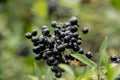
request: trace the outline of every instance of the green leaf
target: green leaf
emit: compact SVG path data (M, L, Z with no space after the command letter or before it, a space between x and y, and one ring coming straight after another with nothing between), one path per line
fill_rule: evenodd
M41 72L39 68L35 62L34 65L35 73L39 80L41 80Z
M105 39L103 41L99 50L99 54L100 53L106 50L107 46L108 38L106 36Z
M63 64L61 64L58 66L64 70L69 73L72 79L70 80L75 80L76 79L75 75L73 71L70 67L70 66Z
M54 76L53 71L52 73L50 68L48 68L46 74L45 80L54 80Z
M99 50L99 53L98 58L99 56L98 68L100 67L102 59L105 59L101 57L103 56L102 55L105 51L107 47L108 38L106 36L102 43Z
M75 57L77 59L87 65L91 67L96 67L97 66L96 63L95 63L83 55L81 54L71 54L71 56Z

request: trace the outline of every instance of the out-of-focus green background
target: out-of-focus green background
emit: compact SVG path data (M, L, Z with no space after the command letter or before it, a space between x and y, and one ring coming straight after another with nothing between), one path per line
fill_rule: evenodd
M101 44L101 43L105 36L108 36L109 41L107 51L109 55L116 54L114 55L119 55L120 53L120 4L120 0L0 0L0 80L30 80L30 75L35 75L34 68L34 62L36 62L34 59L34 55L32 51L32 42L26 39L24 34L29 31L29 33L33 29L37 29L40 34L40 28L42 25L46 25L50 26L50 23L53 20L60 22L68 21L71 16L75 16L78 17L79 23L81 27L79 28L79 32L77 33L81 34L81 30L82 28L87 26L90 30L87 36L86 35L86 40L83 44L83 48L86 50L90 50L91 51L97 56L97 52ZM47 70L46 69L46 65L44 65L44 61L40 61L39 63L40 69L43 75L42 77L45 78L44 74L45 74ZM93 60L96 60L95 56ZM48 28L50 28L52 31L51 27Z

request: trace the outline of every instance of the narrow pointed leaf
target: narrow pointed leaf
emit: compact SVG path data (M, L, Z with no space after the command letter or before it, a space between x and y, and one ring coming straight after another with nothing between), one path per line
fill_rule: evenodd
M39 68L36 63L34 63L34 67L35 73L39 80L41 80L41 73Z
M98 54L99 58L98 61L99 59L98 65L98 69L100 67L102 59L102 54L106 52L105 51L107 47L108 38L106 36L105 39L103 41L99 50L99 56Z
M71 54L71 56L75 57L77 59L87 65L91 67L96 67L97 66L96 63L95 63L83 55L81 54Z

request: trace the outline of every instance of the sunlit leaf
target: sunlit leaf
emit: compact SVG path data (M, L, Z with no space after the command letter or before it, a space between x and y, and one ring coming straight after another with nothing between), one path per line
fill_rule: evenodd
M77 59L87 65L91 67L96 67L97 66L96 63L95 63L83 55L81 54L71 54L71 56L75 57Z

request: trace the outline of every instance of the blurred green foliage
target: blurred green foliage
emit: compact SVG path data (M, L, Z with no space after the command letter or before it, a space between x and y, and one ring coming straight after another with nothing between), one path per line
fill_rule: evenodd
M84 36L86 37L86 41L84 41L83 45L82 45L84 49L89 50L90 50L94 53L95 57L92 59L97 62L97 53L102 42L105 36L108 36L108 46L107 51L108 55L110 55L114 54L119 56L120 52L119 47L120 47L119 43L120 39L120 16L119 12L120 8L120 0L0 0L0 51L0 80L30 80L31 76L33 79L35 74L34 70L34 66L33 66L35 61L33 55L32 51L31 53L32 46L33 45L29 43L31 42L27 40L26 39L24 35L27 31L30 31L34 28L38 30L39 34L41 34L41 32L39 32L40 28L40 26L45 25L51 26L50 25L50 21L52 20L56 20L60 22L63 22L69 19L70 16L74 15L78 17L80 26L79 31L78 33L81 34L81 28L85 26L89 27L90 31L88 35ZM40 70L42 79L44 79L46 75L50 75L45 73L48 71L51 75L49 68L48 70L45 69L48 68L44 63L46 62L42 61L41 61L36 63L39 65ZM78 70L78 76L80 72ZM77 70L80 69L78 66ZM29 50L27 51L23 52L25 51L23 50ZM52 31L51 27L49 27L51 30Z

